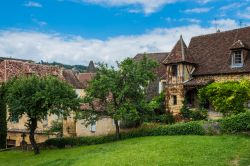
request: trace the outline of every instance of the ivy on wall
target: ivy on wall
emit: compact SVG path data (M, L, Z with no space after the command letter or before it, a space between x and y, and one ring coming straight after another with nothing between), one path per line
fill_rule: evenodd
M249 102L250 98L250 82L247 80L242 80L240 81L235 81L221 82L213 83L199 90L198 96L199 96L200 101L203 105L208 101L212 104L215 109L215 111L221 112L223 114L227 116L228 115L237 114L246 110L246 106L245 104Z

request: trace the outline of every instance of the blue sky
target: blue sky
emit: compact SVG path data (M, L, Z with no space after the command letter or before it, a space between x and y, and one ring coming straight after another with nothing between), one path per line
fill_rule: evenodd
M250 26L250 0L154 0L35 0L31 1L27 0L2 0L0 7L0 56L30 59L37 61L41 60L50 61L57 61L70 64L87 64L89 60L102 61L112 64L117 60L121 60L127 57L133 57L136 53L147 52L164 52L171 51L171 48L182 33L188 45L190 37L215 32L217 27L222 31L246 26Z

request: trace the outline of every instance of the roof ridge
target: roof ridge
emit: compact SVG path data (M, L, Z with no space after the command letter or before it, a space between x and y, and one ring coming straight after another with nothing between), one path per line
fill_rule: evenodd
M207 34L200 35L196 36L194 36L190 39L194 38L197 38L207 36L212 36L217 34L228 33L235 31L238 31L244 29L248 29L249 28L250 30L250 26L246 26L248 27L238 28L233 29L220 32L218 32Z

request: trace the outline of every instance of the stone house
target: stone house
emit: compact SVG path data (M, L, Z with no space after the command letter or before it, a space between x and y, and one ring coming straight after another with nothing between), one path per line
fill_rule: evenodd
M115 125L113 121L114 120L109 117L104 117L93 124L86 126L85 125L85 121L80 119L76 120L74 118L74 114L71 114L68 118L63 121L63 136L67 137L82 136L95 136L111 134L115 132ZM76 89L76 92L80 98L84 98L85 94L85 90L87 87L89 83L90 80L94 78L96 69L95 68L93 61L90 61L88 68L86 73L80 73L76 74L77 79L80 82L82 89ZM86 107L83 104L82 107Z
M181 36L179 40L169 54L162 63L165 65L165 71L166 73L163 80L166 86L164 90L166 95L166 102L167 110L173 112L174 114L178 114L183 105L184 99L186 99L187 103L190 108L197 108L199 104L197 96L198 89L212 82L216 82L240 80L242 78L250 80L250 27L237 29L223 32L219 32L211 34L193 37L190 42L188 48L186 45ZM208 102L206 106L210 111L210 117L215 118L220 115L214 113L211 105Z
M25 75L30 75L35 74L40 76L51 75L55 76L65 81L74 87L75 91L80 95L83 91L83 85L76 76L76 72L72 70L65 70L61 68L53 66L37 64L35 62L28 60L9 58L5 58L1 57L0 60L0 84L5 82L14 77ZM19 119L14 116L10 119L8 113L8 117L7 125L8 129L7 138L7 144L9 147L14 146L19 146L22 140L22 135L24 134L26 135L25 140L29 144L28 133L25 124L27 120L27 116L24 116ZM36 140L38 143L43 142L49 138L57 136L54 134L47 135L45 131L51 127L53 121L62 121L62 117L58 117L55 115L48 115L47 119L42 122L39 122L35 135Z

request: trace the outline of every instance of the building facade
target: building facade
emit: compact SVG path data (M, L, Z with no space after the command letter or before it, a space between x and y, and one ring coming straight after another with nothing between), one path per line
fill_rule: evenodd
M164 80L166 84L164 91L166 95L166 101L167 111L170 111L178 115L185 99L189 108L198 108L199 104L197 94L199 89L213 82L238 81L241 79L246 79L250 80L250 27L247 27L238 29L222 32L194 37L192 38L188 47L186 45L181 37L167 57L162 63L165 65L166 73ZM215 119L219 115L213 112L213 107L208 103L206 107L210 110L210 117Z

